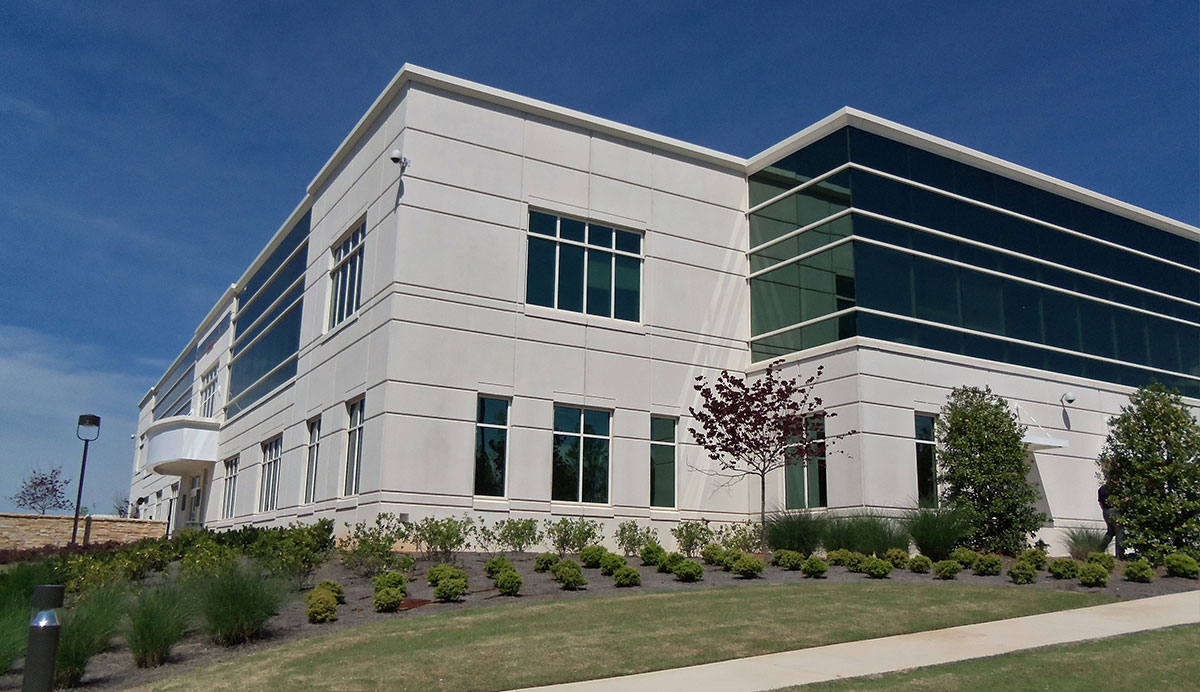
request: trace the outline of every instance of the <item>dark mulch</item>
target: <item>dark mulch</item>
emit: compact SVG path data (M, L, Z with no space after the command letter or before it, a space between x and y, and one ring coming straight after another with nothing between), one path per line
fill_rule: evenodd
M747 580L707 565L703 582L684 583L651 567L641 566L638 558L630 558L630 563L638 567L643 578L641 587L619 589L596 569L583 570L589 583L582 591L562 591L549 574L539 574L533 571L534 553L509 556L524 581L519 598L502 596L493 588L483 569L488 555L462 554L457 563L467 571L472 589L463 600L453 603L437 603L422 576L434 563L420 560L412 574L404 611L387 614L376 613L371 606L372 588L370 580L353 574L335 560L318 570L312 583L331 578L343 584L347 604L339 606L335 622L316 625L306 622L302 593L288 599L271 622L265 637L251 644L229 648L216 645L194 628L173 651L169 664L153 669L136 669L130 654L118 638L112 649L92 659L83 680L85 690L124 690L288 642L370 622L463 610L483 606L511 604L550 599L574 599L634 592L709 588L739 584L786 584L806 581L800 573L769 566L759 579ZM1076 580L1057 580L1042 571L1034 584L1020 587L1013 585L1005 574L1014 560L1006 559L1001 576L980 577L964 571L953 582L895 569L885 581L895 583L926 583L938 588L956 588L961 585L981 585L1064 590L1084 593L1103 593L1120 599L1134 599L1199 589L1197 580L1163 577L1162 569L1151 584L1130 583L1122 578L1123 565L1119 562L1106 589L1083 588ZM869 577L832 566L824 582L868 582ZM16 671L0 677L0 690L21 689L20 667Z

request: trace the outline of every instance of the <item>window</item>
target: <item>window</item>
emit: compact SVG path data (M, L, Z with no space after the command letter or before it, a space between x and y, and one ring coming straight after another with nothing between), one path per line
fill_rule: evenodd
M348 419L348 435L344 495L353 495L359 493L362 455L363 421L365 399L360 399L347 405Z
M235 517L235 506L239 457L234 457L223 462L225 474L223 485L222 504L221 519L227 519ZM161 490L157 496L159 504L161 502Z
M677 420L670 418L650 417L650 505L658 507L675 507L675 458L676 452L675 437Z
M316 487L318 471L318 452L320 436L320 417L308 422L308 437L306 478L304 494L304 503L310 503L316 501Z
M595 503L608 503L610 431L611 412L560 406L554 406L554 421L552 485L552 500Z
M163 513L162 507L163 495L162 489L155 492L155 504L153 517L150 518L161 520ZM235 468L236 466L236 460L235 462Z
M197 524L200 518L199 513L201 505L202 491L201 480L201 476L192 476L190 483L190 500L188 510L188 524L193 525Z
M260 484L259 511L271 511L277 508L279 474L282 449L282 437L280 436L262 444L262 458Z
M815 442L812 455L805 459L798 460L796 464L785 466L785 509L808 509L828 506L827 487L826 450L824 441L825 433L825 419L823 415L814 415L808 419L805 433L808 439Z
M916 413L915 419L916 470L917 480L918 501L921 506L936 507L938 502L938 492L936 476L937 472L936 463L935 416Z
M329 328L336 326L355 313L360 305L363 261L363 246L366 224L364 219L351 233L347 235L341 244L333 248L333 266L330 271L331 283L331 296L329 322Z
M527 303L576 312L631 321L640 321L640 301L641 235L593 223L548 214L531 210L529 218L529 242L527 276Z
M477 407L477 418L475 442L475 470L474 495L503 497L505 493L506 469L506 450L508 426L508 408L509 404L508 400L486 397L479 397Z
M210 418L214 416L217 384L217 377L218 371L216 364L202 375L202 387L200 397L200 417Z

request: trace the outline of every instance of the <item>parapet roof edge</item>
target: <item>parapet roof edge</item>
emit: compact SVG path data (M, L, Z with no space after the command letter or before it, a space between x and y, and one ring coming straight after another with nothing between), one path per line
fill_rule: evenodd
M757 172L773 162L846 125L850 125L948 157L1083 203L1089 204L1165 231L1200 240L1200 228L1122 201L1034 170L857 109L847 106L749 159L746 168L747 176Z

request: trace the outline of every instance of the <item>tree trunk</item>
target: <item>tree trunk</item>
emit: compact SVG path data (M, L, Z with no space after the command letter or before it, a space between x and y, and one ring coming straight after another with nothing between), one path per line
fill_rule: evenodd
M767 548L765 534L765 503L766 481L766 475L765 473L760 476L760 551L765 553Z

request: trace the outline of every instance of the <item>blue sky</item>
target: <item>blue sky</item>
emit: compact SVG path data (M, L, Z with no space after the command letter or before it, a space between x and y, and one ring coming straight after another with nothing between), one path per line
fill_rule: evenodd
M0 512L29 469L60 465L75 479L80 449L73 430L78 413L102 415L102 435L91 451L84 502L101 512L128 488L138 401L181 349L224 288L237 279L302 197L305 186L404 61L738 155L750 156L847 104L1195 225L1200 221L1200 11L1195 0L1156 2L965 3L625 2L30 2L0 2L0 467Z

